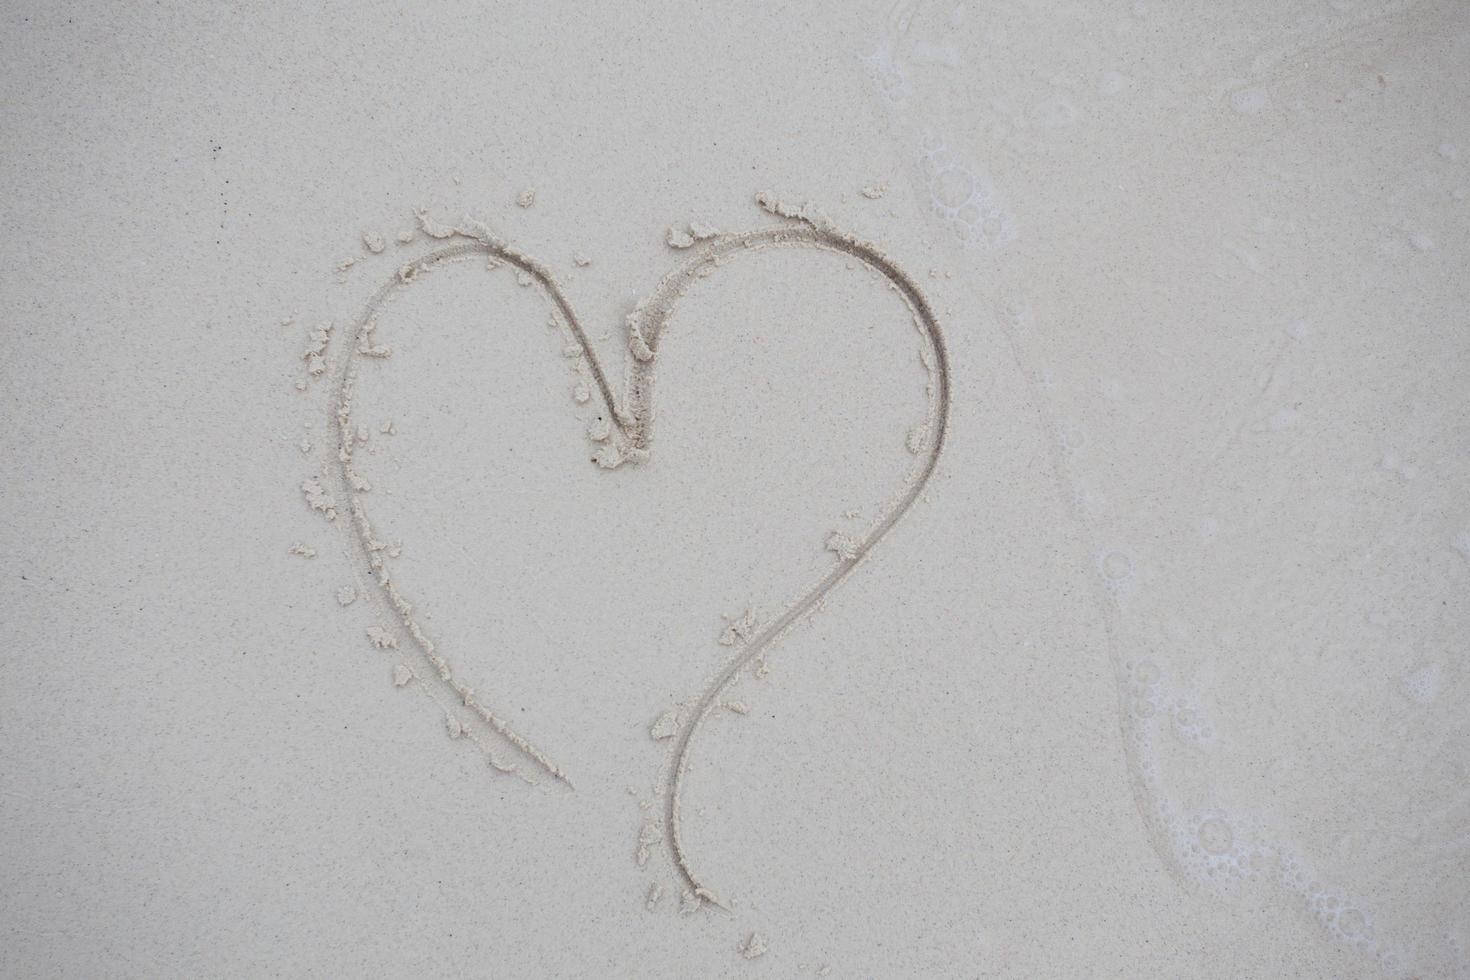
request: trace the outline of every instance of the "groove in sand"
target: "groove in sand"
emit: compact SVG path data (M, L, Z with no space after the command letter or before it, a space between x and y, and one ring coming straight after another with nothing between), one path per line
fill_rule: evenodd
M770 247L810 247L833 250L852 256L885 278L905 301L930 348L934 381L923 457L901 496L884 512L870 531L842 554L834 567L773 622L758 632L704 689L687 720L682 721L672 751L664 811L674 866L687 889L698 899L724 906L693 869L683 841L681 821L681 793L692 741L736 677L822 602L854 569L912 507L933 475L944 446L950 410L950 368L942 330L932 307L913 279L871 244L837 230L808 210L784 206L766 195L759 195L757 201L771 213L797 220L801 224L712 239L694 260L665 278L630 319L630 325L656 353L658 338L675 302L704 269L733 254L746 250ZM650 420L651 373L648 362L635 360L629 385L634 427L630 434L641 447L646 445Z
M412 607L394 583L365 509L352 466L356 437L351 417L358 356L370 356L372 332L381 313L394 294L414 282L418 273L446 262L477 254L487 254L514 266L532 278L555 305L588 358L601 397L611 407L611 393L572 309L549 272L528 256L480 230L451 229L447 234L432 232L433 237L458 237L466 239L430 252L406 266L374 294L356 324L351 339L352 347L339 359L335 381L336 397L332 422L338 430L336 489L350 504L352 537L370 576L380 585L379 598L435 673L482 722L547 773L570 786L570 780L558 764L522 736L488 706L478 700L474 691L455 676L453 669L413 617Z
M729 256L770 248L813 248L841 253L859 261L885 279L906 303L927 346L925 360L931 371L930 414L920 446L921 458L901 493L864 536L845 549L832 569L743 647L705 688L688 718L681 724L672 750L666 795L667 836L677 872L694 899L721 904L693 869L682 839L681 794L693 739L737 675L817 607L849 575L912 507L932 477L944 447L950 410L950 373L947 350L937 316L915 281L873 245L838 230L808 208L793 208L761 193L756 203L788 223L775 227L707 238L691 260L664 278L628 318L630 356L624 400L619 404L577 315L549 270L481 227L443 228L421 220L431 237L458 239L415 260L375 293L356 324L351 349L338 362L335 380L336 402L333 419L339 434L335 488L350 504L352 537L388 608L430 666L490 728L552 776L570 784L560 767L473 696L413 618L412 608L394 584L364 508L352 466L355 434L351 420L357 358L371 350L371 333L387 302L422 272L454 259L483 254L511 265L533 280L555 307L589 366L596 392L613 422L618 451L607 466L647 458L653 423L654 370L660 339L675 306L688 287Z

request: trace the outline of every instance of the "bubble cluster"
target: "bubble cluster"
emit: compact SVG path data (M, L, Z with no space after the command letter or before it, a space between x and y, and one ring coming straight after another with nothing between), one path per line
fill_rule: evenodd
M965 242L980 242L996 248L1014 239L1013 223L1010 215L1000 204L990 181L956 160L941 140L931 134L924 137L921 145L920 168L930 196L931 209Z
M1372 920L1368 912L1344 897L1319 887L1307 895L1309 907L1324 929L1337 939L1350 945L1362 947L1366 952L1377 952L1378 946Z
M1175 818L1168 821L1170 834L1182 868L1201 881L1213 885L1254 878L1271 866L1271 848L1260 841L1254 827L1245 819L1230 815L1219 809L1210 809L1185 818Z
M1280 884L1301 896L1308 910L1326 932L1334 939L1378 959L1385 967L1396 969L1402 966L1400 954L1387 946L1378 934L1372 914L1360 900L1330 887L1310 872L1296 856L1284 850L1277 854Z
M1261 112L1270 102L1266 92L1258 88L1243 88L1231 94L1230 99L1230 104L1235 111L1243 115L1255 115Z
M864 60L881 94L891 103L897 104L906 101L910 93L908 81L902 66L894 55L891 45L883 45Z
M1207 855L1219 856L1229 853L1234 843L1233 833L1228 823L1222 817L1210 816L1201 821L1197 830L1198 844Z
M1436 699L1441 687L1441 669L1437 663L1431 663L1421 667L1406 675L1402 680L1401 685L1406 696L1419 705L1428 705Z
M1304 909L1332 939L1398 973L1404 969L1403 955L1387 947L1368 905L1345 891L1334 888L1310 871L1257 817L1228 810L1209 797L1194 800L1170 798L1163 775L1165 762L1193 765L1186 757L1171 753L1156 740L1166 731L1190 747L1205 747L1215 736L1208 718L1190 696L1177 694L1160 663L1141 657L1125 663L1121 682L1126 742L1149 805L1145 817L1176 872L1225 897L1252 883L1262 883L1298 896ZM1106 578L1106 559L1117 552L1099 555L1099 572Z
M1230 820L1214 810L1188 818L1178 815L1164 793L1163 776L1169 759L1189 767L1198 765L1198 757L1177 757L1157 740L1165 732L1192 749L1208 749L1214 737L1214 728L1192 700L1176 695L1165 680L1165 671L1152 659L1127 662L1121 688L1125 741L1143 791L1148 794L1160 834L1160 849L1172 852L1185 873L1198 877L1219 873L1223 866L1238 858L1242 862L1249 852L1238 852L1231 843L1240 837L1238 821ZM1237 861L1236 872L1247 867Z
M1152 743L1153 726L1161 708L1162 698L1160 686L1163 671L1152 661L1144 660L1128 664L1125 691L1126 714L1124 718L1124 731L1134 755L1140 778L1151 793L1156 792L1158 771Z
M1180 741L1201 747L1210 744L1214 738L1214 729L1204 717L1198 708L1183 699L1176 699L1171 706L1170 717L1173 733Z

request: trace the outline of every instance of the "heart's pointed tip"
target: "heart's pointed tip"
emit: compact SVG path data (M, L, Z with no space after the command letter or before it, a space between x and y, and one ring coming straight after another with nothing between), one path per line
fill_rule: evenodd
M702 886L695 888L695 896L701 901L712 905L729 914L733 914L732 909L712 892Z
M605 445L589 458L602 469L610 470L619 468L625 464L639 464L647 462L649 458L649 450L642 447L647 443L635 435L630 441L617 445Z

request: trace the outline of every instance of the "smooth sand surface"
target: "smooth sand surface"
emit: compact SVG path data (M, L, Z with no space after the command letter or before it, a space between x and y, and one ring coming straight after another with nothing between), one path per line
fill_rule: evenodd
M879 3L760 4L8 4L0 14L0 277L5 355L0 361L0 975L15 976L1470 977L1470 9L1463 3Z

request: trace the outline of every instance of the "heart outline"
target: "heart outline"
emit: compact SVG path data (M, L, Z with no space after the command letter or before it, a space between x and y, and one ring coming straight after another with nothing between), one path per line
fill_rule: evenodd
M786 223L774 227L708 237L694 257L666 275L627 318L630 351L623 403L619 404L576 313L552 274L540 263L467 218L464 227L440 228L420 213L420 223L429 237L465 239L422 255L376 291L356 322L349 352L336 365L334 419L338 432L336 487L351 504L351 532L383 598L429 664L465 705L515 748L561 782L572 785L561 767L476 698L474 691L462 683L412 616L412 607L395 586L360 497L362 482L352 468L355 435L351 411L357 376L355 359L368 353L371 334L388 301L419 274L445 262L480 254L512 265L533 280L548 297L575 340L593 376L595 389L615 427L614 452L597 460L607 468L648 458L653 420L653 371L662 332L679 299L702 274L728 256L775 247L816 248L845 254L882 276L904 301L928 347L924 361L931 371L930 414L923 432L927 448L904 490L862 538L839 554L837 564L735 655L704 688L688 721L681 724L671 752L664 797L672 864L694 899L726 907L692 869L681 835L681 791L692 741L722 695L748 665L775 644L844 581L914 505L934 474L948 434L951 386L947 347L938 318L917 283L874 245L836 228L810 206L794 208L762 192L756 203Z

